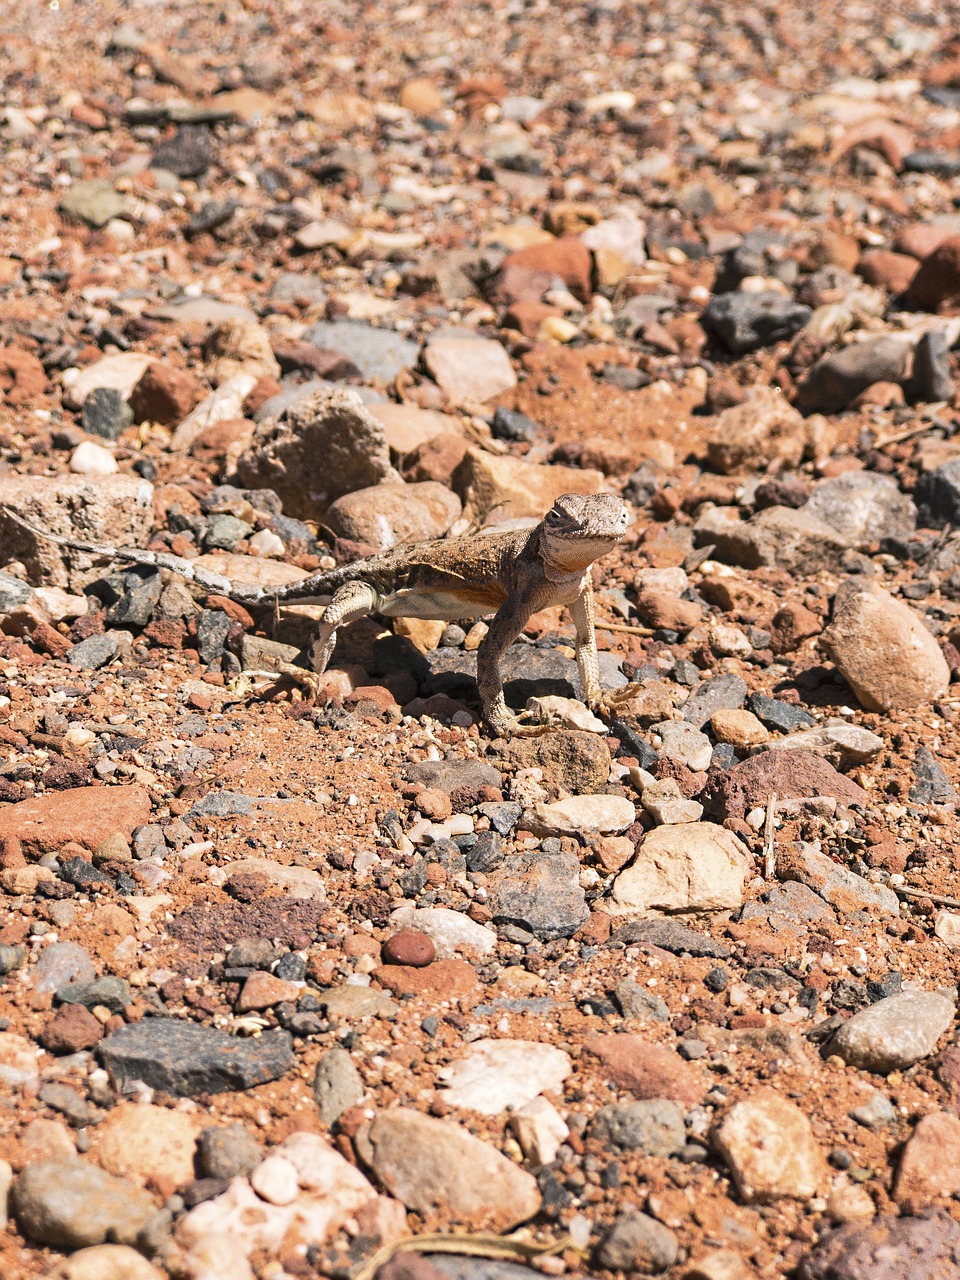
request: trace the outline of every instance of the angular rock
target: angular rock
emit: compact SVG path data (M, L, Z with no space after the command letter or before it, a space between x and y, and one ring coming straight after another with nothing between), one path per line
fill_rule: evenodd
M494 922L517 924L544 940L572 936L585 922L589 915L584 892L579 882L580 865L576 856L560 853L546 855L541 852L532 854L522 853L506 858L490 888L489 905Z
M771 749L776 750L802 750L822 757L839 769L845 769L874 760L885 746L882 738L859 726L837 721L810 729L792 733L777 741Z
M255 1039L242 1039L217 1030L169 1018L148 1018L115 1031L98 1045L97 1056L120 1087L139 1079L150 1087L179 1096L247 1089L281 1077L295 1065L291 1037L285 1031L269 1031Z
M480 338L469 333L461 337L446 333L428 342L423 354L424 364L448 400L454 405L484 402L514 387L517 381L510 359L502 345L497 340Z
M147 421L175 427L184 419L203 397L203 387L197 378L187 370L156 360L148 366L132 389L129 400L130 408L136 423Z
M909 334L888 334L853 343L821 358L813 367L798 389L797 406L803 413L834 413L844 410L866 388L878 382L898 383L906 376L915 339Z
M402 907L390 914L389 929L414 929L426 935L434 943L438 957L447 958L459 953L484 957L492 955L496 951L497 937L494 931L474 921L464 913L441 907L422 908Z
M840 573L849 548L847 542L829 526L809 512L782 506L771 506L761 511L748 521L733 519L720 508L709 509L699 516L694 527L695 540L698 546L713 545L715 558L750 569L776 565L797 576L809 576L821 572Z
M278 379L281 371L272 349L269 334L255 321L244 319L228 319L216 326L205 338L202 347L206 375L214 386L222 385L237 374L247 374L259 378Z
M956 1009L956 997L936 992L905 991L884 998L852 1015L837 1031L829 1042L828 1052L840 1057L850 1065L878 1073L907 1069L933 1052L939 1039L950 1028Z
M723 710L736 710L743 706L747 696L747 686L741 677L732 673L726 673L705 680L697 686L682 705L681 709L684 720L700 728L717 712Z
M533 1216L540 1209L541 1197L534 1177L512 1164L489 1144L482 1142L457 1125L400 1107L378 1112L371 1123L359 1132L355 1141L362 1160L371 1168L387 1191L411 1209L423 1214L441 1213L470 1229L504 1232Z
M252 446L237 462L237 473L241 483L250 488L271 488L280 496L286 514L299 519L317 518L341 495L397 478L391 466L382 426L367 410L355 392L333 387L314 392L308 399L257 425Z
M713 1135L713 1144L727 1165L743 1199L749 1203L766 1203L782 1198L809 1200L825 1186L828 1172L824 1156L812 1132L809 1121L800 1108L771 1089L762 1088L754 1091L751 1097L735 1104L726 1114Z
M915 804L954 804L960 799L943 768L929 749L922 745L917 748L913 763L914 775L914 783L909 792L909 800Z
M419 355L419 345L390 330L351 320L322 321L310 327L303 335L304 340L317 346L338 352L347 357L356 367L365 381L390 383L401 373L415 365Z
M148 792L137 783L105 787L91 786L52 791L0 809L0 839L13 838L18 839L27 858L37 859L50 852L55 852L69 841L91 851L96 850L108 836L118 833L129 839L135 829L149 821L151 807Z
M811 309L775 291L731 292L714 295L702 314L701 321L706 331L714 336L730 352L741 354L787 340L800 330L810 317Z
M960 235L949 235L923 259L902 300L904 306L921 311L937 312L941 306L955 302L960 296Z
M402 542L418 542L442 536L461 514L460 500L446 486L436 482L405 484L385 482L372 487L359 489L337 499L327 510L325 523L340 537L367 544L377 551L384 551Z
M359 1073L346 1049L336 1046L324 1052L317 1064L313 1084L313 1094L321 1123L331 1127L344 1111L358 1104L364 1095L364 1086Z
M496 1115L508 1110L517 1110L544 1092L561 1094L564 1081L571 1071L570 1058L565 1052L550 1045L514 1039L484 1039L472 1042L465 1057L440 1070L438 1078L445 1086L443 1098L450 1105L488 1115Z
M893 890L871 882L822 853L817 845L803 842L785 848L778 857L777 874L783 880L796 880L812 889L822 898L841 912L867 911L873 914L895 915L899 914L899 900Z
M914 492L914 499L918 506L921 520L925 527L941 528L948 524L953 525L960 522L960 458L954 458L931 470L923 472L918 479Z
M153 1198L128 1182L77 1159L53 1159L30 1162L14 1184L12 1208L20 1228L26 1236L44 1245L71 1250L102 1244L109 1240L123 1244L133 1244L141 1230L157 1211Z
M726 772L715 774L707 784L701 796L707 810L720 821L729 818L743 818L749 810L759 805L764 807L774 792L779 800L831 796L842 804L867 806L870 801L867 793L822 758L804 750L781 751L772 749L745 760Z
M638 1151L644 1156L667 1157L677 1154L687 1142L682 1109L675 1103L667 1100L647 1099L634 1102L610 1104L599 1109L591 1121L588 1132L590 1137L603 1143L606 1148L613 1151Z
M535 464L507 455L495 455L476 448L469 448L452 476L452 486L464 501L464 517L481 526L492 514L498 522L525 517L542 518L558 497L565 493L594 494L605 489L605 477L599 471L554 465Z
M601 834L618 834L628 828L636 819L636 811L632 801L623 796L587 795L575 796L551 803L541 803L523 820L536 833L542 835L570 835L594 832Z
M247 397L256 385L257 379L254 374L243 372L231 377L198 403L177 426L170 441L170 449L176 452L188 452L202 439L216 439L215 429L221 424L231 425L243 419L243 407ZM232 431L224 443L233 443L234 437Z
M646 916L662 912L697 912L735 909L741 905L744 880L752 864L751 854L732 832L713 823L691 822L676 826L665 826L648 833L639 845L636 860L617 876L612 888L609 908L614 914Z
M199 1118L179 1111L152 1105L121 1103L110 1110L97 1131L98 1145L97 1153L101 1166L110 1173L127 1178L141 1185L148 1181L173 1190L193 1180L196 1143L201 1125Z
M118 391L122 401L128 401L135 385L153 360L151 356L138 352L130 351L104 357L78 371L69 371L64 376L64 401L70 408L80 409L89 394L95 390L108 389Z
M960 1227L943 1209L937 1208L914 1217L901 1217L885 1214L866 1224L849 1223L827 1234L800 1263L797 1280L905 1280L947 1280L960 1267Z
M935 1198L955 1196L960 1190L960 1118L945 1112L934 1112L921 1118L904 1146L897 1169L893 1189L893 1198L908 1210L913 1211L925 1207Z
M916 528L917 511L911 498L902 492L893 477L866 471L852 471L818 482L803 509L832 528L853 547L879 540L884 537L908 534Z
M821 646L850 685L861 704L869 710L882 711L927 705L944 692L950 681L950 670L935 638L907 605L881 590L846 595L836 609L831 625L821 636Z

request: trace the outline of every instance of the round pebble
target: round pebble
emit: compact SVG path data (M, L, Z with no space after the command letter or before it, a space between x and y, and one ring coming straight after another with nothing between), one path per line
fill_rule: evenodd
M385 942L382 949L382 957L385 963L421 967L431 964L436 957L436 948L434 942L425 934L413 929L403 929Z
M280 1156L269 1156L254 1169L250 1176L250 1183L260 1198L272 1204L280 1206L290 1204L295 1200L298 1194L298 1184L297 1171L289 1161Z

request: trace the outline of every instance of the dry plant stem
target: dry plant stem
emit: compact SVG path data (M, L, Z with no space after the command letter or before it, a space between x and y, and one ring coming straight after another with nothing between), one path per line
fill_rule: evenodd
M764 835L764 875L767 880L771 880L775 877L776 864L775 841L775 815L777 796L775 792L770 794L767 802Z

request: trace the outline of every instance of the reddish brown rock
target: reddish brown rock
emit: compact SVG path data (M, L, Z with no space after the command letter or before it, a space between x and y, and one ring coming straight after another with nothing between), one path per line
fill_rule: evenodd
M938 1208L915 1217L880 1216L868 1224L850 1223L826 1235L801 1263L797 1280L950 1280L957 1272L957 1260L960 1255L960 1228L944 1210Z
M285 1001L295 1001L300 993L300 989L296 983L284 980L264 971L258 971L251 974L246 980L235 1005L236 1012L240 1013L263 1010Z
M903 1148L893 1187L893 1198L909 1212L925 1207L937 1197L951 1197L960 1193L960 1118L944 1112L934 1112L921 1119Z
M497 298L507 304L524 301L540 301L542 295L558 279L581 301L587 301L590 295L592 263L590 252L580 239L574 236L563 236L549 242L532 245L509 254L503 260L496 285Z
M919 310L935 312L942 306L960 301L960 235L952 235L946 239L922 261L920 266L902 300L906 306Z
M465 961L457 959L436 960L426 968L416 968L410 965L392 964L377 971L375 976L380 985L399 996L425 996L437 999L454 1000L470 994L478 987L478 978L472 966Z
M903 227L898 233L893 245L894 251L921 260L927 257L952 235L951 231L947 228L926 223L914 223Z
M16 347L0 348L0 394L7 405L16 406L26 403L42 395L47 388L47 377L43 366L37 357Z
M392 965L404 965L416 968L423 968L431 964L436 959L436 948L432 940L425 934L413 929L402 929L383 944L382 953L384 963Z
M701 1102L706 1087L698 1072L672 1049L649 1043L636 1036L625 1034L612 1034L594 1038L586 1043L585 1050L600 1061L608 1079L642 1099L670 1099L689 1106Z
M543 321L552 316L561 316L562 312L557 308L538 300L516 301L506 309L502 318L502 324L504 328L516 330L529 339L535 339Z
M149 365L133 388L129 403L137 423L148 421L170 426L178 425L204 396L205 390L197 378L189 371L158 361Z
M436 481L450 485L452 475L462 461L470 446L469 440L461 436L448 433L443 433L420 445L409 458L405 471L406 478L415 482Z
M767 803L772 792L781 800L809 797L833 797L843 804L869 805L870 799L865 791L822 758L806 751L798 750L781 751L771 750L749 758L725 773L712 777L700 797L708 811L721 821L728 818L742 819L748 810Z
M85 1007L79 1004L70 1004L62 1007L39 1035L38 1040L50 1052L56 1054L67 1054L91 1048L104 1036L104 1027L94 1015Z
M819 634L822 628L822 622L818 615L799 603L792 602L784 605L773 618L771 625L771 647L775 653L786 653L795 650L804 639Z
M902 293L909 287L918 270L917 259L908 255L880 249L873 249L864 253L860 259L857 269L861 277L868 283L887 290L894 294Z
M18 838L26 857L36 859L48 852L55 852L71 840L89 851L95 851L110 834L119 833L129 839L134 829L150 821L150 802L148 792L140 785L78 787L43 794L0 810L0 840L9 835Z

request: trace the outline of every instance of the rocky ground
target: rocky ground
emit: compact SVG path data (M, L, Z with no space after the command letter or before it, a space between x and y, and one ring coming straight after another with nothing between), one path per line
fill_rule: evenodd
M960 49L957 5L761 6L493 1L485 5L261 1L8 4L0 65L0 1191L8 1207L0 1274L13 1280L280 1280L284 1277L484 1280L631 1273L687 1280L943 1280L960 1275L960 1049L956 1042L960 748L960 414ZM315 705L292 682L249 673L303 656L317 608L253 615L223 597L33 536L8 511L57 534L172 552L245 583L278 584L392 545L537 516L565 491L620 493L635 516L627 539L594 570L604 685L638 689L607 724L580 704L569 621L559 610L536 615L505 661L509 701L554 724L541 737L498 741L479 723L474 674L484 624L366 620L346 630Z

